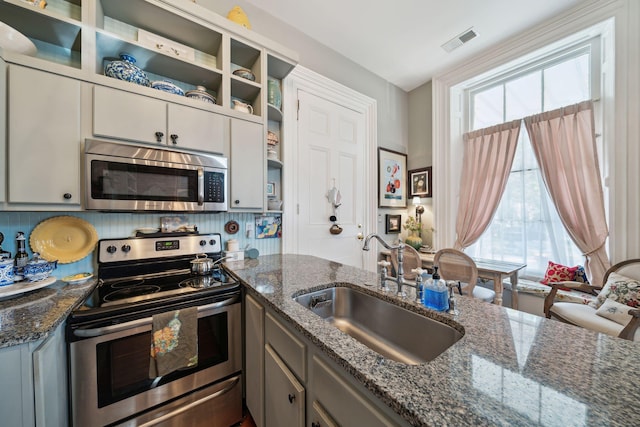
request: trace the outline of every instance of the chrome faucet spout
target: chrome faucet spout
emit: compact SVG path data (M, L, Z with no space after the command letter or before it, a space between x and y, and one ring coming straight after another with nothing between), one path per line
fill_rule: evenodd
M385 241L376 233L370 233L364 240L363 248L364 252L369 250L369 244L372 238L377 239L387 250L397 250L397 260L396 277L388 276L386 274L386 269L382 270L381 285L384 289L384 283L388 280L396 282L397 286L397 295L402 296L406 296L402 290L403 285L413 286L414 285L407 284L404 279L403 254L405 246L405 243L401 242L394 246L389 244Z

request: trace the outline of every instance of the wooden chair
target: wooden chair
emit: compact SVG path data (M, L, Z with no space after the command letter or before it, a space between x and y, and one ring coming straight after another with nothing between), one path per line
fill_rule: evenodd
M545 299L544 306L544 313L547 318L555 318L566 323L625 339L635 341L640 341L640 331L637 330L640 325L640 309L634 309L630 307L628 312L632 317L629 323L625 326L596 314L596 309L589 305L570 302L554 302L556 294L559 288L568 288L578 290L596 295L602 290L602 286L594 286L579 282L560 282L550 284L552 289ZM610 274L614 272L632 279L640 280L640 259L630 259L611 266L604 275L603 284L606 284Z
M484 288L480 286L476 286L478 279L478 269L473 259L466 254L458 250L451 248L446 248L437 251L434 257L434 266L438 266L440 277L447 281L458 281L460 293L478 299L491 303L495 297L495 291Z
M404 279L408 281L414 281L417 275L413 270L418 268L422 268L422 261L419 254L417 250L412 247L413 246L406 245L403 252L403 261ZM397 250L395 249L390 251L391 253L390 258L393 269L395 274L397 274Z

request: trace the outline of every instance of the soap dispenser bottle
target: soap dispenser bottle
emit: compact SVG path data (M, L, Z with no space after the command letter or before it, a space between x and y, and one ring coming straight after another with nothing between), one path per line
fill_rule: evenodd
M433 268L434 272L431 277L426 280L423 285L423 305L429 308L437 309L436 298L436 287L435 283L439 278L437 271L439 267L435 266Z

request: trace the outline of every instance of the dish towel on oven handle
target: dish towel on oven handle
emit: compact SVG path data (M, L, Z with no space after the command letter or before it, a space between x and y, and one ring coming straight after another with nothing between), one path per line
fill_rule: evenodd
M155 315L152 319L152 335L150 355L149 378L153 379L167 374L179 369L196 366L198 362L197 321L197 306Z

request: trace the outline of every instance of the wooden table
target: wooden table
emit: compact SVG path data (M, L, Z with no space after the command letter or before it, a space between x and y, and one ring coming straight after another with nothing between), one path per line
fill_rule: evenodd
M494 302L497 305L502 305L503 295L503 278L509 277L512 290L512 308L517 310L518 304L518 295L517 290L518 276L518 272L526 266L526 264L515 263L502 261L474 258L476 264L478 269L478 278L493 280L494 285L494 289L496 296ZM423 268L429 268L433 267L434 253L420 253ZM380 251L381 255L388 261L390 261L390 251Z

